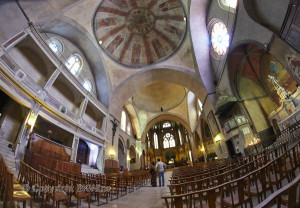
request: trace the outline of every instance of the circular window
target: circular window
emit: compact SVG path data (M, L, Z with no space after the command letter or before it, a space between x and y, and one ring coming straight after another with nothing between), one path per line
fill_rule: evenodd
M83 84L83 87L89 92L93 91L92 90L92 84L90 80L85 80Z
M141 0L128 1L122 0L103 0L98 8L94 18L94 30L97 41L105 53L119 64L132 67L140 67L152 64L163 60L174 54L183 42L186 32L186 16L183 5L180 0L172 0L168 1L162 0L149 1Z
M48 44L48 45L52 51L58 55L60 55L62 53L63 49L63 47L61 41L59 41L59 40L55 38L51 38L49 43Z
M226 27L224 23L220 22L217 22L213 24L211 28L211 39L212 47L215 53L220 56L225 55L228 49L229 45L229 40L230 40L228 32Z

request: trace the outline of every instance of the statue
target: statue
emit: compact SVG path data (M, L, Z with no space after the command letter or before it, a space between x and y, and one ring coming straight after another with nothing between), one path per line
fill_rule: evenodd
M109 120L111 121L113 125L112 130L112 147L114 144L114 137L118 126L118 122L116 118L113 119L115 120Z
M289 96L286 90L282 87L280 85L277 79L270 75L268 75L268 79L271 83L272 82L273 85L276 90L278 95L279 95L282 100L289 99Z

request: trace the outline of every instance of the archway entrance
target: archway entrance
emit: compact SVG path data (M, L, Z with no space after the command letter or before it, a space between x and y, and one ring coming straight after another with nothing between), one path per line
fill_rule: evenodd
M119 166L122 170L122 168L126 168L126 161L127 159L124 146L123 142L119 139L118 146L118 154Z
M151 161L155 162L159 159L164 162L170 164L177 166L184 166L190 157L189 153L191 149L190 146L190 139L188 131L182 124L176 121L168 120L162 120L153 124L153 126L145 133L149 136L147 138L148 150L148 158L151 158ZM169 151L174 152L171 154L167 152L171 152Z
M231 139L230 139L226 141L227 148L229 153L229 156L232 158L235 154L235 152L233 143Z
M77 153L77 157L76 162L80 164L87 164L88 166L89 154L90 150L87 144L84 140L80 139L79 140L79 141Z

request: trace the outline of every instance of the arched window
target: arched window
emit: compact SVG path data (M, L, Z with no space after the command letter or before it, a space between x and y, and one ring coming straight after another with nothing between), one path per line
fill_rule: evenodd
M61 42L61 41L56 38L51 38L49 43L48 45L53 52L58 55L60 55L61 54L63 50L63 46Z
M232 11L234 11L236 9L238 1L237 3L237 0L219 0L220 3L222 8Z
M175 147L176 146L174 136L172 134L168 133L166 133L163 138L163 146L164 148L168 148Z
M127 133L129 135L131 135L131 125L130 120L127 125L127 129L126 127Z
M154 133L154 145L155 149L156 149L160 148L158 146L158 137L156 133Z
M93 91L92 90L92 82L89 80L85 80L83 83L83 87L89 92Z
M163 128L167 128L171 127L171 123L167 122L166 122L164 123L163 124Z
M187 131L185 133L186 138L186 142L188 142L189 138Z
M121 128L125 133L126 129L126 114L123 110L121 116Z
M151 144L148 132L147 134L148 146L148 148L151 148Z
M71 55L67 61L66 66L70 71L73 75L74 75L78 74L80 70L82 67L82 59L78 54L75 54Z
M170 146L168 139L164 137L163 142L163 147L165 148L169 148Z
M215 53L219 56L225 55L228 49L229 45L229 35L226 27L224 23L220 21L214 21L211 28L211 41L212 47Z
M200 116L203 108L203 106L199 98L198 101L198 116Z
M169 141L170 143L170 147L175 147L176 146L174 137L171 137Z
M182 145L182 137L180 129L178 129L178 133L179 137L180 145Z

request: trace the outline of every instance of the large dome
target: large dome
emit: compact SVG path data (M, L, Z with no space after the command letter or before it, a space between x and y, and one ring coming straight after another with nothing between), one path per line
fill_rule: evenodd
M179 85L171 83L161 82L156 82L146 87L141 89L132 96L132 101L135 106L141 110L144 110L148 112L160 112L162 107L164 112L172 109L181 104L186 96L186 92L185 88Z
M186 34L186 15L183 6L179 0L123 0L104 0L99 6L96 13L94 21L94 27L95 35L100 46L112 59L121 64L132 67L140 67L158 62L165 59L174 53L181 44Z

